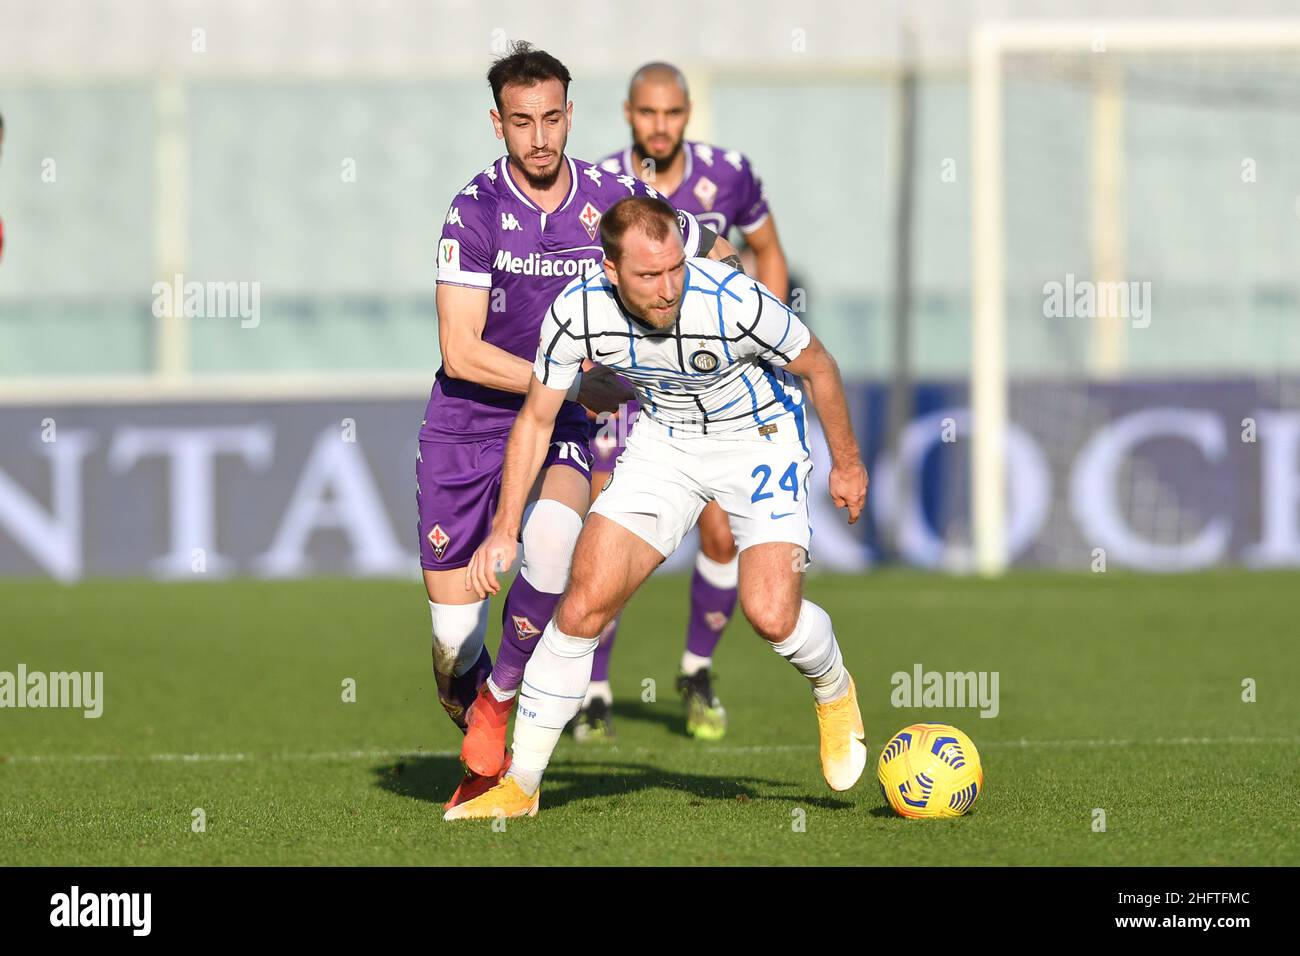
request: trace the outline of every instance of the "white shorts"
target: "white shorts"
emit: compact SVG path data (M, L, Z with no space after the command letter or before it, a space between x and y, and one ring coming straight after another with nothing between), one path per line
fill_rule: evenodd
M808 486L812 463L793 418L779 419L769 439L755 429L723 437L691 435L673 436L643 413L629 435L609 481L589 510L602 515L642 538L666 556L671 555L695 524L706 502L715 499L727 515L739 551L761 543L784 542L808 550L810 542Z

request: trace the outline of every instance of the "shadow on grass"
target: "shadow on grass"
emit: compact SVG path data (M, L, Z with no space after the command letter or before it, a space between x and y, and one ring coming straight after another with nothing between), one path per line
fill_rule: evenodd
M693 796L690 806L704 806L715 802L744 803L752 801L770 801L831 810L855 808L853 800L821 795L763 792L776 788L792 789L796 783L753 776L729 777L677 772L648 764L613 760L597 762L585 761L580 763L554 762L545 775L543 807L554 809L573 803L591 802L584 809L598 810L621 801L625 797L649 790L675 790ZM376 785L396 795L442 805L451 795L462 776L457 758L430 756L390 762L372 768Z
M647 703L635 698L630 700L615 700L613 707L613 715L615 722L615 733L618 734L619 721L638 722L661 725L676 736L692 739L686 731L686 718L684 706L676 699L670 705L665 702Z

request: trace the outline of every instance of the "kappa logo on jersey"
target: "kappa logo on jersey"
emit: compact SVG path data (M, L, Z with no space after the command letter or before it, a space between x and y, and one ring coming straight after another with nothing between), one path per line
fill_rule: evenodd
M461 191L460 195L465 195L478 200L478 184L471 183Z
M524 641L536 636L541 632L526 616L512 615L512 620L519 640Z
M440 239L438 258L439 266L450 271L459 271L459 241L449 238Z
M522 231L522 227L516 218L512 213L502 212L501 217L501 229L504 231Z
M591 202L587 202L580 213L579 218L591 239L595 240L601 215Z
M601 171L595 167L587 167L582 173L592 180L595 185L599 187L601 184Z
M706 144L696 144L695 149L695 153L707 166L713 166L713 152L712 147Z
M600 164L601 168L607 172L618 174L621 170L621 164L619 158L610 158Z
M712 611L706 613L704 617L705 622L708 627L715 632L721 632L727 623L729 619L727 614L719 611Z
M697 371L703 373L713 372L719 367L720 361L716 354L705 349L701 349L692 353L689 360L692 367Z
M637 181L634 177L628 174L625 174L618 177L616 181L628 189L630 195L635 193L635 185Z
M743 157L738 151L730 150L724 154L724 160L734 168L738 172L742 171L742 165Z
M430 543L434 551L435 558L441 560L446 549L452 540L450 536L445 533L439 524L435 523L426 538Z
M456 206L452 206L448 213L446 221L447 224L455 225L463 228L464 226L457 208Z
M481 172L488 177L491 182L496 183L497 175L495 164L491 164Z
M706 177L702 176L694 187L693 192L696 197L701 203L706 211L712 210L713 203L719 190L715 183Z

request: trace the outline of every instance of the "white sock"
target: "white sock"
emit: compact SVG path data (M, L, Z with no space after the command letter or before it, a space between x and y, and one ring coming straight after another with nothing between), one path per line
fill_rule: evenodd
M776 652L790 661L793 666L811 682L814 696L819 703L827 703L843 696L849 689L849 675L843 664L842 655L834 634L829 616L823 609L804 599L794 631L783 643L771 645Z
M595 648L599 637L579 637L563 634L551 620L547 625L531 658L525 668L519 695L512 749L513 760L507 775L515 780L526 793L535 793L565 726L578 713L590 680Z
M738 553L726 562L715 562L701 551L696 554L695 567L705 581L714 587L721 589L735 589L738 585Z
M591 681L589 685L583 700L582 707L586 708L596 699L601 699L608 705L612 705L612 691L610 683L607 679L603 681Z
M513 698L516 694L516 690L503 690L497 686L490 675L486 681L489 690L492 695L498 702L503 703Z
M692 676L701 671L711 668L711 657L704 657L696 655L688 650L683 653L681 661L681 669L682 673L688 676Z

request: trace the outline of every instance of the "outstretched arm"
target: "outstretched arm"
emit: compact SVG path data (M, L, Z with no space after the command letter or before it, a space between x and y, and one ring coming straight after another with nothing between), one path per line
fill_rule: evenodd
M532 363L483 340L488 311L489 294L487 290L440 283L436 292L440 345L446 374L454 378L516 394L527 394L532 375ZM632 398L632 392L608 369L596 367L580 375L580 385L568 396L594 412L617 412L621 406Z
M792 362L784 365L787 370L803 378L825 435L832 462L829 489L836 507L847 507L850 525L855 523L864 505L868 482L867 471L861 461L859 448L853 430L843 386L837 363L815 335L810 335L809 343Z
M511 430L507 443L497 509L490 535L476 550L467 569L465 589L474 591L481 599L500 590L496 572L508 570L515 559L520 528L527 499L545 459L556 417L565 398L565 390L548 388L532 376L524 403Z
M446 374L454 378L521 395L527 391L532 370L530 362L487 342L482 338L488 315L489 290L441 283L436 288L436 300L440 346Z

